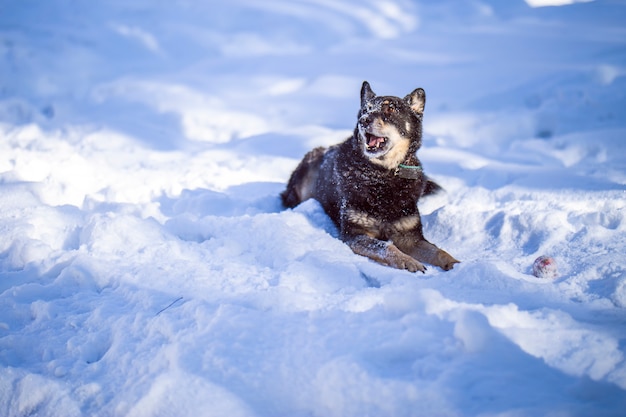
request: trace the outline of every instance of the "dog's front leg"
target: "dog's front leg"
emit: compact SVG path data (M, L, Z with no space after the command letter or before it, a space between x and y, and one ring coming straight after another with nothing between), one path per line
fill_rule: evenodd
M446 271L453 269L454 264L461 262L457 260L445 251L439 248L433 244L423 239L418 239L414 237L406 238L394 239L394 241L402 251L408 254L422 262L439 267Z
M379 263L399 269L405 269L411 272L426 272L426 267L416 259L404 253L399 249L393 243L377 239L364 235L359 235L346 239L345 241L354 253L367 257Z

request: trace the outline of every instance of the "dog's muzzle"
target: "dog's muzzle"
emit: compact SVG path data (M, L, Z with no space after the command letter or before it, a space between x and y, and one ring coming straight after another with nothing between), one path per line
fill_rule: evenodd
M383 126L383 121L374 115L370 114L366 114L361 117L359 121L359 127L363 141L364 141L365 152L371 156L376 157L380 156L389 150L390 142L388 137L381 135Z
M375 153L379 151L384 151L387 145L388 141L386 137L377 136L370 133L365 133L366 145L367 152L371 152Z

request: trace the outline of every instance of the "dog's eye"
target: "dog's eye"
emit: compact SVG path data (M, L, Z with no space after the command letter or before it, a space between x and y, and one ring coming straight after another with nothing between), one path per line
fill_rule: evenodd
M395 113L397 110L397 108L394 103L388 102L384 110L387 114Z

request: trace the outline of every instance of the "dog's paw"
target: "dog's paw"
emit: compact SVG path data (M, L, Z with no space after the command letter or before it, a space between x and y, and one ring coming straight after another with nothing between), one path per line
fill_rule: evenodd
M405 267L402 269L405 269L409 271L414 273L419 271L420 272L425 273L427 269L426 266L419 262L411 258L412 259L405 263Z
M414 258L404 253L397 249L394 250L390 256L388 256L386 260L388 265L393 267L399 269L407 270L414 273L419 271L423 273L427 270L426 266Z
M456 259L446 252L442 250L439 250L438 257L438 261L437 265L441 267L444 271L448 271L452 269L453 269L455 263L460 263L460 261L456 260Z

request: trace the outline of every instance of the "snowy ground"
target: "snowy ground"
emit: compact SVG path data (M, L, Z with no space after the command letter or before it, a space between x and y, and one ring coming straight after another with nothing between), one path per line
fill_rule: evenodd
M622 0L601 0L557 7L532 8L522 1L290 0L207 2L197 0L139 1L4 0L0 5L0 416L624 416L626 405L626 3ZM448 191L422 203L426 237L463 261L448 273L430 267L425 275L392 270L355 255L342 243L318 204L311 200L292 210L282 211L277 197L292 170L307 149L344 140L354 127L361 81L368 80L377 93L403 96L421 85L427 92L424 147L419 153L427 172ZM531 264L540 254L555 257L561 276L555 280L532 277Z

